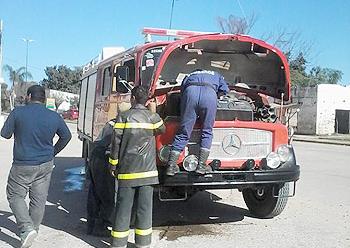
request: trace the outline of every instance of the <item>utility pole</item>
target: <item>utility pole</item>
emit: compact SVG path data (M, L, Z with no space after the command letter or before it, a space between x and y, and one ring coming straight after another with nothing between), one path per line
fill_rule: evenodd
M1 93L1 86L2 88L1 84L5 82L2 76L2 38L3 26L3 22L4 21L0 20L0 123L1 121L1 117L2 119L1 112L2 114Z
M26 79L25 81L27 84L28 80L27 82L28 66L28 55L29 47L29 43L34 41L35 40L24 38L21 39L25 42L26 42L26 67L25 65L26 72L26 76L25 74Z
M173 12L175 0L172 0L171 11L170 21L169 25L169 29L173 28L172 27Z

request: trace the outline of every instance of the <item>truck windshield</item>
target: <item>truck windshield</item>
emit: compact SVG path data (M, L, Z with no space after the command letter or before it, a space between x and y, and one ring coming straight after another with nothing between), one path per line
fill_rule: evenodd
M165 47L163 46L159 46L161 47L154 47L146 51L142 59L141 72L141 85L142 85L148 88L150 87L152 77L154 70L159 58L161 55Z

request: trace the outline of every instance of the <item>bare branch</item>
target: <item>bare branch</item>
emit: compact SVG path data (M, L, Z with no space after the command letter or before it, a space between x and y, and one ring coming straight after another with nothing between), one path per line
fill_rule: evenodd
M221 30L223 33L242 34L249 34L249 33L255 24L257 19L257 17L254 13L247 18L244 18L232 15L231 14L228 18L218 17L217 20L219 26L220 26Z

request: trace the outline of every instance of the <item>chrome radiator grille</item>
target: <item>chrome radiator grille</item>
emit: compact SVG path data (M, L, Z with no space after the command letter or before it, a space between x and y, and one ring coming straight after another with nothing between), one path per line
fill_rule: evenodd
M241 159L260 159L266 157L272 150L272 132L263 130L252 129L242 128L213 128L213 140L209 159L218 159L223 161L227 161ZM192 131L192 135L187 147L187 153L192 154L198 154L200 139L201 131L196 129Z

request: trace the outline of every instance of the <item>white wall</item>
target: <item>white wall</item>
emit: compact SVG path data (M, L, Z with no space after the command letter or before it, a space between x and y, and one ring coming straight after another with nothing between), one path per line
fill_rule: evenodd
M317 91L316 87L298 87L293 89L292 94L293 98L293 102L298 104L300 110L294 118L297 119L297 126L295 131L299 134L316 134L317 105Z
M324 135L333 134L335 131L335 110L338 109L346 110L350 110L350 86L345 87L340 85L324 84L320 84L317 88L317 115L316 130L316 134L320 135Z
M68 99L71 99L75 97L79 97L79 95L77 94L55 90L50 89L48 94L46 95L49 97L56 98L54 97L59 97L63 98L68 101L70 100Z

